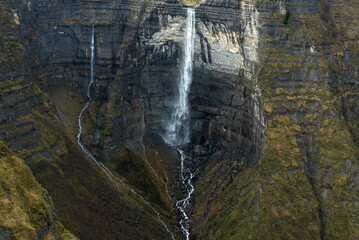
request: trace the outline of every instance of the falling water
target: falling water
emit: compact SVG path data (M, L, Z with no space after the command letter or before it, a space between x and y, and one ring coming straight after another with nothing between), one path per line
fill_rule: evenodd
M170 146L177 146L186 144L190 142L190 112L188 98L191 82L192 84L192 74L194 50L195 26L195 10L192 8L187 8L187 17L184 48L183 53L183 59L181 67L181 77L178 86L179 95L174 106L174 111L168 124L165 140ZM190 236L189 207L191 196L194 191L194 187L192 183L192 180L194 176L189 169L185 165L186 156L182 150L177 149L181 157L181 175L182 183L186 189L186 198L176 201L176 206L181 214L180 226L186 240L189 240Z
M189 120L190 122L189 113L189 109L188 96L192 79L193 58L194 52L195 24L195 10L192 8L187 8L187 19L185 36L184 53L184 57L182 62L181 71L181 76L180 80L178 84L179 95L174 107L175 107L174 111L168 124L165 139L171 146L176 146L188 143L190 141Z
M129 186L121 179L112 173L110 169L108 169L106 165L96 159L81 142L82 126L82 117L83 113L88 107L92 100L90 92L91 87L94 82L94 68L95 60L94 62L95 48L94 26L92 26L91 50L91 79L88 88L87 93L88 101L83 108L80 113L78 119L79 132L77 136L77 142L80 147L85 154L104 172L110 181L114 184L118 191L120 191L119 185L116 180L121 183L124 187L130 191L144 202L156 215L158 219L162 224L173 240L175 240L174 234L170 231L166 224L161 218L159 212L155 209L152 206L145 198Z
M79 132L77 136L77 142L78 144L85 153L85 154L89 156L92 155L84 146L81 141L82 127L82 119L83 113L87 108L89 104L90 104L92 100L90 92L91 86L93 85L94 81L94 52L95 48L94 44L95 44L94 30L94 26L92 26L91 48L91 75L90 82L88 86L87 93L88 101L85 105L83 109L81 111L78 118ZM94 157L89 157L93 160L94 160Z

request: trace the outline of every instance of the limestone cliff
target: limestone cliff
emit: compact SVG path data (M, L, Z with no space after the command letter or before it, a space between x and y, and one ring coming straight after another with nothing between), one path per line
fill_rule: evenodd
M330 2L302 1L297 3L266 1L258 1L254 6L255 12L259 13L257 18L261 42L265 47L261 48L261 57L258 74L255 78L262 91L266 123L264 156L255 165L243 170L233 181L226 190L218 195L206 208L199 207L195 215L199 222L198 229L199 239L358 239L358 145L358 95L358 36L356 28L359 12L355 2ZM206 198L209 184L214 187L223 181L220 176L214 181L209 177L199 181L198 190L202 192L197 199L198 205ZM212 176L223 163L220 162L207 166L207 176Z
M191 157L191 169L198 169L193 201L192 234L194 239L358 239L359 184L358 29L358 1L276 0L208 0L196 6L196 30L193 82L190 93L192 142L185 150ZM26 161L37 179L52 196L58 217L77 237L88 239L112 239L116 236L128 239L161 238L168 239L168 235L151 211L130 193L117 191L101 172L89 161L76 144L77 117L84 104L90 76L90 46L92 26L95 30L95 83L90 90L94 100L84 113L82 141L95 156L149 200L164 217L176 237L180 238L177 214L172 201L181 195L177 155L161 139L177 93L176 82L179 76L186 16L183 5L191 2L172 0L131 1L125 0L102 1L68 0L3 0L1 7L13 24L2 29L1 66L0 137L17 155ZM138 232L145 225L147 230Z

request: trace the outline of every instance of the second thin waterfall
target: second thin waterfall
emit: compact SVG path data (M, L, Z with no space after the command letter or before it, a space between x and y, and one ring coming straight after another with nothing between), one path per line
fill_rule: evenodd
M165 139L171 146L176 146L188 143L190 140L190 112L188 98L191 82L192 84L192 73L193 63L194 49L195 27L195 10L191 8L187 8L187 20L186 27L184 48L183 53L183 59L181 69L181 76L180 80L178 84L178 88L179 94L174 106L174 111L171 116L171 118L167 126L167 131Z
M82 124L82 117L84 112L92 101L91 94L91 86L95 83L94 78L95 53L95 29L92 25L91 48L91 77L87 92L88 101L84 107L81 111L79 115L78 120L79 131L77 137L77 142L80 147L85 154L103 171L108 178L111 183L113 183L117 190L121 192L119 185L119 183L128 190L132 192L136 196L139 198L154 212L158 219L169 234L171 239L175 240L174 234L170 230L162 219L159 212L140 194L135 191L135 190L125 183L122 179L117 176L104 164L100 161L98 161L84 145L81 141L82 129L83 131Z

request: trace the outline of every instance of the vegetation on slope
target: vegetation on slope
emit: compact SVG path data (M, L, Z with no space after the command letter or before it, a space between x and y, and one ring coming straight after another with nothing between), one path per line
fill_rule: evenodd
M36 239L40 236L48 240L53 239L77 239L63 227L61 223L56 220L54 213L54 207L50 197L46 190L41 187L33 176L31 171L24 161L16 157L10 152L2 141L0 141L0 231L0 236L5 239ZM1 231L3 235L1 236Z
M62 131L62 125L56 115L52 116L40 114L36 111L36 122L40 129L41 143L51 154L51 158L33 158L30 164L37 178L49 192L53 199L58 210L58 217L64 224L68 228L81 238L90 239L112 239L116 237L130 239L153 238L161 237L166 238L168 234L161 224L152 210L145 205L143 201L129 192L119 184L121 192L110 182L105 174L94 164L89 160L79 148L75 140L75 135L69 137L66 132ZM129 182L135 186L139 179L133 182L129 177ZM79 109L75 113L71 113L68 117L62 112L66 118L81 111ZM144 192L149 191L149 197L153 193L148 189L144 189ZM153 197L157 200L155 188L153 188L154 193ZM151 182L147 174L146 183ZM166 211L163 216L170 217ZM148 227L142 230L143 225ZM73 96L70 91L68 96ZM51 149L56 150L53 154ZM63 99L64 103L69 101ZM125 172L124 177L127 176ZM140 181L141 184L145 183Z
M359 235L358 228L358 223L355 217L359 214L356 206L358 200L355 179L358 174L357 165L359 149L354 139L358 126L354 124L349 128L346 119L342 117L342 113L347 111L341 103L341 97L335 89L338 83L336 65L347 64L345 59L337 56L341 54L337 44L342 41L347 41L342 52L347 47L357 44L357 40L348 37L345 33L355 19L353 15L349 18L342 17L347 26L328 26L334 23L334 14L341 16L345 11L338 6L336 13L333 9L325 4L316 15L300 16L296 19L300 24L296 30L286 28L282 29L292 36L292 42L302 42L301 36L309 30L314 46L317 57L313 57L308 53L288 70L287 63L282 53L277 57L267 49L267 57L262 79L265 87L265 109L268 117L267 144L265 157L261 160L260 165L266 172L280 174L275 181L276 188L272 187L269 180L264 178L263 185L262 200L267 196L269 202L260 201L263 207L259 214L259 218L264 220L273 213L277 204L281 204L281 209L277 218L271 220L279 224L270 224L270 221L259 221L260 229L265 229L264 233L258 232L258 238L271 236L275 238L298 230L299 222L287 222L287 217L297 221L307 215L306 223L303 227L304 231L294 232L290 238L295 239L299 237L329 239L357 239ZM304 71L306 77L296 82L294 73L300 70ZM348 7L349 12L358 11L357 8ZM329 62L330 55L334 55L336 60ZM357 61L355 54L350 57L351 61ZM341 29L342 34L334 33L335 29ZM269 83L280 77L281 82ZM298 206L290 210L293 204ZM269 204L273 205L270 210ZM280 189L276 189L279 184Z
M30 169L26 166L25 162L17 157L9 151L4 143L0 140L0 235L2 239L56 239L77 239L72 235L56 219L53 203L46 190L41 187L35 179ZM2 1L0 1L0 85L1 105L0 132L3 137L10 138L9 134L16 135L20 132L28 129L27 124L21 124L11 121L20 114L26 115L27 109L17 112L17 104L26 104L27 99L24 94L33 92L28 90L31 83L25 79L26 71L23 66L24 62L23 58L26 53L18 38L17 25L19 22L16 14L8 10ZM20 144L22 139L18 139ZM23 119L29 119L24 116ZM35 92L32 96L36 96Z
M129 147L124 145L117 149L115 154L111 155L111 160L106 164L115 174L123 179L154 206L164 217L169 225L177 225L177 219L171 214L172 208L170 201L167 195L163 181L166 179L163 172L162 165L158 159L163 160L164 164L173 163L173 159L161 156L166 154L158 153L154 155L150 140L145 138L143 142L146 148L146 152L141 148L139 142L137 144L140 148L139 153L129 149ZM104 157L104 152L96 152L92 146L90 146L97 127L102 135L101 141L105 141L106 136L105 132L113 133L111 122L106 121L101 117L102 125L104 122L107 129L103 130L99 123L99 116L105 115L109 116L118 114L117 105L112 102L115 99L109 99L108 103L103 104L99 101L93 101L88 109L85 110L83 120L83 128L84 128L82 140L87 146L90 151L101 161ZM62 85L56 87L56 92L54 87L50 87L51 97L54 100L57 113L62 123L70 129L77 124L77 118L72 117L78 115L81 108L85 103L80 95L75 92L72 88ZM125 197L133 204L146 208L143 201L127 192L125 188L120 189L130 195ZM146 163L143 155L146 154L147 159L161 179L157 177ZM43 135L55 135L54 131L52 132L44 132ZM77 132L75 131L71 133L71 138L75 139ZM149 213L153 213L151 209L147 209ZM60 138L55 136L52 141ZM62 165L59 169L64 169Z

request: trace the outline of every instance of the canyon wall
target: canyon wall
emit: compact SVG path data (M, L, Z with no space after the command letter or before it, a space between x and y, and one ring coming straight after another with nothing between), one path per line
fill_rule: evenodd
M280 238L337 239L341 233L347 239L356 239L358 235L358 155L359 126L358 89L358 1L326 1L304 0L295 1L207 0L196 8L196 33L193 81L190 94L193 168L199 169L193 202L193 239L276 239ZM161 209L176 235L180 236L175 211L166 195L162 184L145 164L140 141L144 134L149 160L164 180L163 168L169 173L171 196L176 197L177 162L175 154L161 140L177 92L176 83L180 75L186 11L177 0L157 1L83 1L18 0L2 1L13 26L1 30L12 36L10 52L3 56L1 74L0 138L29 165L38 181L47 189L52 197L61 222L77 236L88 239L100 236L109 240L115 236L122 236L131 239L167 237L167 233L142 204L134 201L129 193L116 193L105 179L88 161L76 144L77 117L84 104L90 76L90 46L92 26L95 30L95 83L90 91L94 100L84 113L82 141L93 154L139 190ZM144 225L151 227L139 236L135 234ZM72 213L76 206L83 204L83 210ZM76 205L69 207L68 196Z
M355 239L358 235L358 120L358 36L356 28L358 13L357 1L295 1L257 1L254 6L259 18L252 16L251 21L258 21L260 40L264 44L259 73L256 77L262 93L263 106L266 123L264 155L257 164L247 168L243 167L240 174L233 180L223 177L238 172L238 166L213 161L206 167L204 177L198 182L196 204L194 215L198 225L197 231L199 239L347 239ZM207 199L211 192L213 197ZM254 1L248 1L248 6Z
M136 141L147 130L162 133L170 114L174 99L177 93L176 82L179 77L179 66L182 53L185 19L185 11L177 1L168 1L134 2L130 1L94 2L49 3L38 1L25 3L21 2L15 9L24 11L20 14L24 27L32 24L33 30L26 29L26 45L38 59L42 70L33 69L46 77L48 86L68 85L84 95L89 81L90 40L91 26L95 25L95 75L96 83L92 90L95 100L92 104L95 112L84 118L85 132L84 141L107 160L113 153L112 149L116 149L124 142ZM252 80L258 72L260 60L260 43L257 22L241 22L241 19L250 19L255 12L253 3L249 4L232 1L218 7L216 1L207 1L197 9L195 56L195 76L190 100L193 108L193 124L194 136L202 135L207 138L222 138L231 142L245 142L245 150L252 151L255 156L260 156L261 135L252 131L262 124L260 91ZM141 121L144 117L145 127ZM258 106L253 111L253 105Z

